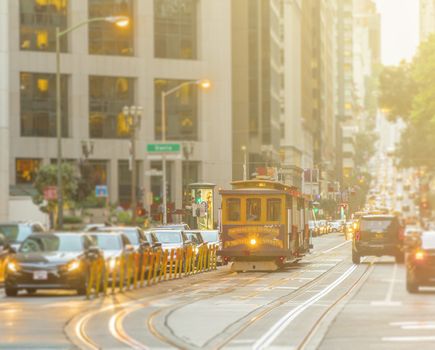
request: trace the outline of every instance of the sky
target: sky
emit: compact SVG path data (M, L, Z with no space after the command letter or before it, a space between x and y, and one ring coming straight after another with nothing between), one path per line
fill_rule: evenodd
M376 0L378 11L381 15L382 27L382 60L384 65L393 65L397 64L403 59L410 60L414 55L419 42L419 0Z

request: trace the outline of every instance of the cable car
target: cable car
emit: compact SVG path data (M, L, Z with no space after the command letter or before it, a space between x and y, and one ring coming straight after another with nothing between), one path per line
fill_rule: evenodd
M226 262L233 262L231 270L238 271L274 271L284 266L288 262L296 261L310 250L310 239L308 226L309 214L309 200L303 196L297 188L273 181L263 180L233 181L231 190L220 190L222 199L220 227L222 240L222 247L220 254Z

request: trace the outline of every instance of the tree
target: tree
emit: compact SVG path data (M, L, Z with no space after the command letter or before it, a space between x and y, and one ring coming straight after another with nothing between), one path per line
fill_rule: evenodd
M387 116L391 121L395 121L400 118L407 119L411 112L416 86L412 72L413 64L403 61L397 66L390 66L384 67L380 74L379 83L380 93L379 100L379 104L382 109L388 111Z
M57 165L47 165L40 168L37 174L33 185L36 191L32 198L33 202L40 207L40 210L51 215L57 210L57 200L52 200L46 201L44 198L44 190L50 186L57 186ZM63 186L62 187L62 191L64 202L67 203L72 201L77 189L77 179L75 176L75 171L73 166L68 163L63 163L61 166L61 173Z

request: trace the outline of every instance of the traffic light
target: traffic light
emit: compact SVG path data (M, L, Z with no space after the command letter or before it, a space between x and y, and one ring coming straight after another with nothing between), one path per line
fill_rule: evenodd
M196 204L200 204L202 201L202 197L200 189L199 191L198 189L195 193L195 202Z

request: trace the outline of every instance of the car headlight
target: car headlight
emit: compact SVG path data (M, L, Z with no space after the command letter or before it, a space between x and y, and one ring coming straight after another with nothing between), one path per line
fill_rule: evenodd
M107 264L110 271L112 271L116 268L117 262L116 258L111 258L109 259Z
M81 264L79 260L75 260L71 261L71 262L67 264L67 271L70 272L74 271L80 268Z
M19 267L18 263L14 261L10 261L7 265L7 270L10 272L17 272L19 268Z

